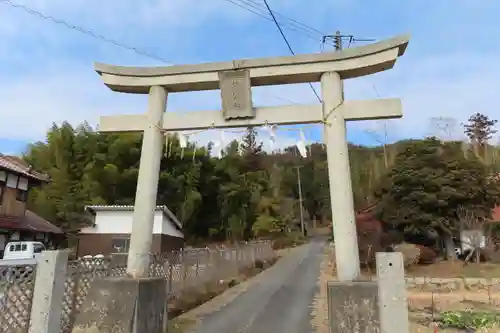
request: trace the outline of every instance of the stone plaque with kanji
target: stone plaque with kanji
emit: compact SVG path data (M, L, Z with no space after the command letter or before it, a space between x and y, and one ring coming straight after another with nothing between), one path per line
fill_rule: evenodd
M226 120L238 118L255 118L255 111L252 104L251 89L250 74L248 70L235 70L231 71L219 72L220 87L222 100L222 105L223 115Z

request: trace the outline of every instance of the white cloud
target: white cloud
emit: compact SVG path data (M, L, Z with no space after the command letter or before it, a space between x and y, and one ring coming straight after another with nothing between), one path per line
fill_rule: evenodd
M403 119L391 121L388 127L390 135L398 138L411 137L420 137L430 134L430 119L436 117L454 118L458 125L457 131L461 131L460 124L465 122L472 113L481 112L493 119L498 119L497 102L498 78L500 74L500 67L492 55L464 52L437 56L429 56L418 60L406 61L403 57L393 70L367 78L358 79L346 84L346 92L347 98L375 98L374 84L381 97L401 98L403 103ZM380 122L370 122L359 123L351 126L361 129L367 129L380 131Z
M86 120L95 124L99 115L111 113L127 113L136 112L138 104L137 99L124 96L117 98L102 85L98 76L89 68L85 70L76 66L47 70L42 70L34 73L16 77L12 82L0 82L0 130L1 136L13 139L20 139L35 140L44 138L47 129L54 122L59 123L63 121L67 121L73 124L78 124Z
M0 118L0 132L2 137L13 139L39 140L44 138L47 130L53 122L58 123L67 121L75 125L85 121L93 125L97 124L99 116L104 115L141 113L145 111L147 106L147 97L143 95L132 95L116 93L109 90L90 66L82 66L77 63L55 65L21 76L17 76L15 81L0 85ZM217 90L203 92L170 94L168 101L168 112L179 112L199 110L213 110L220 109L220 94ZM297 93L303 90L302 86L293 85L289 87L276 87L271 90L277 90L280 94L261 89L257 89L254 95L256 105L273 105L282 104L289 100L296 102L307 102L307 99L297 98ZM208 131L195 137L195 140L204 143L215 140L218 136L217 131ZM277 146L282 147L290 144L285 137L291 135L286 132L280 131ZM228 139L238 138L242 135L227 134Z

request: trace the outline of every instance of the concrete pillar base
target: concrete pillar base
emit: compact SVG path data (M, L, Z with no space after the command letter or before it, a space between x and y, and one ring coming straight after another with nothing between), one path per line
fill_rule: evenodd
M378 286L376 282L328 282L328 286L327 290L330 332L333 333L355 332L380 333L380 327L378 297Z
M166 283L164 278L147 278L137 279L125 277L119 278L105 278L95 279L73 327L72 333L111 333L115 332L128 333L146 332L151 333L164 333L166 299Z

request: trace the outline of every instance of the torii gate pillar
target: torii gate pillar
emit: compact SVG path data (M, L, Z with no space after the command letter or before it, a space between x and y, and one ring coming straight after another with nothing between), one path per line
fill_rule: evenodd
M324 139L326 144L330 197L332 214L333 232L335 236L336 262L338 279L342 281L350 281L360 276L360 266L356 226L354 213L353 194L348 151L348 145L346 137L346 125L343 112L336 112L338 107L343 104L344 98L343 82L337 72L327 72L321 76L321 90L323 103L324 129Z
M138 278L147 276L153 227L153 212L155 207L162 147L162 132L218 128L258 126L267 124L286 125L313 123L323 123L327 153L332 214L335 239L337 272L339 281L351 281L359 277L360 269L351 180L345 125L345 121L398 118L402 116L401 103L399 99L384 99L364 101L344 101L343 90L343 80L371 74L392 68L398 57L404 54L409 40L409 36L401 36L364 46L336 52L285 57L242 60L195 65L186 65L152 68L124 67L101 64L95 64L96 71L100 74L105 84L113 90L126 93L149 94L149 106L147 114L101 117L99 131L104 132L144 132L144 136L135 202L134 216L127 270L128 274ZM313 82L321 82L323 105L299 105L257 108L252 106L251 87L256 86ZM165 112L167 92L178 92L221 89L224 110L191 112L180 114Z
M154 216L155 212L161 160L163 153L164 136L158 129L162 128L163 118L166 108L167 96L167 92L165 88L161 86L151 86L148 98L148 108L146 114L148 124L144 129L143 138L137 184L132 226L130 246L129 250L127 267L135 269L128 272L135 277L147 274L141 271L149 268L142 263L149 263L153 232Z

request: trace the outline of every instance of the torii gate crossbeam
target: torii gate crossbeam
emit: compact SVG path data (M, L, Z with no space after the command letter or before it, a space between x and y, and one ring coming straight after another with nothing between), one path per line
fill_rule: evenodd
M100 132L144 132L127 269L128 274L134 277L147 277L149 266L149 254L152 240L153 218L163 145L163 132L199 129L256 126L266 124L286 125L310 123L323 123L328 163L330 192L338 278L342 281L351 281L359 276L360 270L351 178L347 146L345 122L357 120L398 118L402 116L400 99L360 101L344 101L343 80L371 74L392 68L398 57L404 54L410 36L401 36L376 43L339 52L301 55L286 57L237 60L228 62L160 67L122 67L96 63L95 68L107 86L114 91L149 95L148 110L144 115L102 116L99 127ZM314 82L320 81L323 103L319 105L300 105L257 108L252 106L251 86ZM189 112L182 114L166 112L167 92L182 92L221 89L223 111L209 111Z

